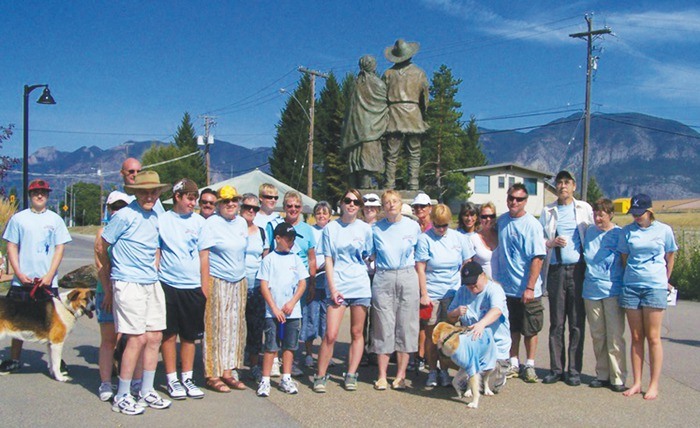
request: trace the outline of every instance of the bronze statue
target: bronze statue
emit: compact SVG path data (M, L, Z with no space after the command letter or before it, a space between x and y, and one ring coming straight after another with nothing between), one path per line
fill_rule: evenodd
M415 42L407 42L402 39L398 39L393 46L387 47L384 52L386 59L395 64L384 72L383 79L387 86L387 97L389 109L388 122L386 131L387 145L385 187L392 190L395 186L396 165L401 147L405 141L409 153L408 164L408 190L417 190L419 186L419 176L421 141L423 134L428 130L428 125L424 120L427 110L429 98L429 84L425 72L420 68L411 62L411 58L418 52L420 45Z
M370 55L364 55L359 61L360 68L349 103L342 132L342 150L347 150L351 182L351 186L366 189L373 188L372 176L377 173L381 174L384 170L384 163L381 140L387 126L387 89L385 84L376 73L376 59Z

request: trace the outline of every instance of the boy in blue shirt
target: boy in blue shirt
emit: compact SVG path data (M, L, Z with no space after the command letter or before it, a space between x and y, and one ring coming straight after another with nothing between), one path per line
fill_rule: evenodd
M295 238L299 236L292 225L284 221L274 228L275 250L264 259L257 276L260 281L260 291L266 303L265 338L265 351L263 360L262 377L257 390L257 395L263 397L270 397L270 376L274 359L281 347L283 351L282 358L282 380L280 384L280 390L289 394L295 394L299 391L291 376L291 371L295 351L298 346L301 322L301 306L299 302L304 292L309 274L302 260L298 255L291 252Z

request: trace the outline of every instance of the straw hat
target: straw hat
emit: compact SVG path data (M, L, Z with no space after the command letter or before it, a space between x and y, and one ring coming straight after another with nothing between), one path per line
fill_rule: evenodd
M139 172L135 177L134 184L128 185L124 185L125 192L130 195L132 195L138 190L145 190L158 189L163 191L171 187L167 184L161 184L158 172L148 170Z

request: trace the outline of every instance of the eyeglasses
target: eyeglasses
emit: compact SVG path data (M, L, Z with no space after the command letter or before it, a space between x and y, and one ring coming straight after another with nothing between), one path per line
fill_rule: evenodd
M519 203L523 202L523 201L527 200L528 197L517 197L510 195L507 197L507 201L510 202L516 201Z
M379 199L377 198L372 197L370 198L364 198L363 196L363 200L366 204L367 202L374 203L379 201Z
M243 211L247 211L252 210L256 213L260 211L260 207L255 205L243 204L241 208L242 208Z
M199 204L200 206L207 205L215 205L216 201L202 200L200 200Z
M279 196L271 195L261 195L262 200L263 199L272 200L278 200L279 198Z
M441 228L446 228L450 225L448 224L443 224L437 225L439 224L434 224L433 226L434 228L438 228L443 229Z
M301 207L301 205L291 204L287 204L286 207L288 209L293 209L291 208L300 209Z
M347 197L343 199L344 204L349 205L351 204L356 206L360 206L361 204L361 203L358 199L354 199Z
M129 174L137 174L142 171L139 169L132 169L128 170L123 170Z
M429 205L419 204L414 204L412 207L417 210L418 209L424 209Z
M484 220L489 219L495 219L496 217L496 215L494 214L483 214L479 216L481 217L480 218Z

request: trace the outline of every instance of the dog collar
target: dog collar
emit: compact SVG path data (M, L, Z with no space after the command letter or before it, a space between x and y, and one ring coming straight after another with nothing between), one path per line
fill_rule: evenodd
M442 343L444 346L444 343L451 339L453 336L458 335L464 333L464 330L456 330L447 335L446 337L443 341L442 339ZM438 350L441 355L446 358L451 358L442 352L442 348L441 346Z

